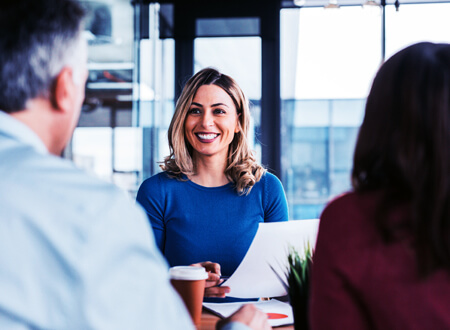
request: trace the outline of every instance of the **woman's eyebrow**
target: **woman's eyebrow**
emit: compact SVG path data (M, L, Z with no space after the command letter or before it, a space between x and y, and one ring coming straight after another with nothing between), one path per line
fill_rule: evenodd
M229 106L223 103L214 103L216 104L212 104L211 107L223 106L228 107L229 107ZM203 105L199 103L195 102L193 102L192 101L191 106L193 105L195 106L202 107L203 109Z
M213 107L219 106L223 106L227 107L229 106L223 103L217 103L210 105Z

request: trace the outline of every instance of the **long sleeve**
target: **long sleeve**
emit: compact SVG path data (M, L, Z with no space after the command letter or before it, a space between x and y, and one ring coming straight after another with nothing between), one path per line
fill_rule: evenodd
M282 185L280 181L277 177L270 173L266 173L263 178L264 182L264 193L263 197L264 211L264 222L271 222L288 221L288 209L287 202L284 190Z
M164 219L164 185L161 184L159 176L154 176L143 182L138 191L136 199L138 203L142 206L146 213L152 227L156 243L161 252L165 253L165 243L166 231Z

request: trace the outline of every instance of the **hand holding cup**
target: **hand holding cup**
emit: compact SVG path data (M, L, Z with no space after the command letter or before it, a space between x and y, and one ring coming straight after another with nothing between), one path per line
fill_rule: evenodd
M226 286L218 286L224 281L221 277L221 271L220 264L211 262L207 260L206 262L202 262L191 265L192 266L200 267L204 267L208 273L208 277L206 281L205 287L205 291L204 296L206 297L210 297L225 298L225 294L230 292L230 288Z

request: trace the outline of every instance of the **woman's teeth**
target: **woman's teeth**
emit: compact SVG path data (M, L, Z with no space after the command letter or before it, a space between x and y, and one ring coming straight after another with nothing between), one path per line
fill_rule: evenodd
M218 136L218 134L197 134L198 137L203 140L211 140Z

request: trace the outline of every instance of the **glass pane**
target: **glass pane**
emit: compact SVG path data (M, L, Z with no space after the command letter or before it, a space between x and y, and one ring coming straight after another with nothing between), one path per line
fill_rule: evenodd
M114 143L113 152L113 183L127 191L134 197L140 183L140 177L139 176L142 170L142 129L134 127L122 127L114 129L113 134Z
M132 80L134 67L133 58L134 37L133 16L133 7L128 0L107 0L102 1L81 1L88 11L86 22L85 33L89 43L88 60L89 74L86 89L86 99L83 107L78 126L75 130L69 149L65 154L71 156L77 165L93 173L104 180L117 183L118 170L122 176L136 176L135 172L140 171L141 163L136 163L141 155L142 145L137 137L138 133L127 126L132 126ZM136 184L119 184L119 186L131 192Z
M140 91L139 98L135 101L138 105L138 122L140 127L142 127L143 138L142 155L143 164L141 181L161 171L159 167L159 162L163 161L164 157L169 155L167 132L175 108L174 91L175 81L174 83L175 44L173 39L160 39L159 22L160 16L159 14L160 8L159 4L150 4L150 38L140 41Z
M90 12L87 25L89 41L89 77L86 92L86 99L80 121L73 138L71 155L78 165L91 171L101 178L114 183L134 196L139 183L159 170L158 164L168 153L167 130L174 108L174 39L159 40L159 4L149 5L149 39L142 39L139 44L134 45L133 6L129 0L109 0L107 1L82 1ZM136 61L133 54L139 55Z
M371 81L381 61L381 17L366 11L359 6L354 7L342 7L337 10L325 10L321 8L315 8L299 9L298 44L295 90L296 97L300 99L327 99L350 98L365 98L370 87Z
M260 36L260 22L259 18L250 18L216 18L196 19L196 36L201 37L216 37L223 36L227 37L232 36Z
M132 83L134 65L133 60L133 44L134 40L133 23L133 8L130 2L125 0L114 0L104 1L82 1L88 12L85 33L89 42L88 61L89 75L86 90L85 112L81 116L81 122L86 122L84 118L86 111L90 113L98 109L105 108L110 112L112 107L118 106L129 109L128 118L131 123L131 107ZM100 126L96 123L95 125L86 124L86 126ZM127 100L129 104L120 104Z
M220 38L196 38L194 44L194 71L196 72L206 67L214 67L221 72L230 76L235 79L251 103L250 109L252 117L251 127L249 135L250 148L256 151L256 156L259 163L261 159L261 149L260 144L255 133L260 126L261 82L261 39L258 37L222 37Z
M338 10L326 10L319 8L285 9L281 11L281 87L284 140L282 153L283 181L287 195L292 219L317 218L330 198L349 189L354 145L363 116L365 101L372 80L381 60L381 16L365 10L359 7L342 7Z
M72 150L74 163L81 168L86 170L108 181L111 181L112 173L112 129L104 127L102 128L90 128L80 127L75 130L72 141Z
M133 196L137 189L139 182L139 174L142 169L142 133L140 128L127 127L114 129L103 127L90 128L80 127L75 130L72 142L73 161L79 167L98 176L106 181L117 184L121 188L127 191Z
M433 3L429 4L401 5L398 12L394 6L386 6L386 59L399 50L414 43L423 41L438 42L442 42L446 43L450 42L450 20L448 19L450 15L450 3Z

